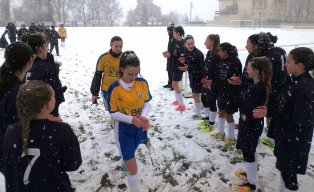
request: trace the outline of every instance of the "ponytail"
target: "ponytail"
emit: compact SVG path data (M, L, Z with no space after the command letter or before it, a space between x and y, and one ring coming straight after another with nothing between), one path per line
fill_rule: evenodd
M272 69L272 65L270 61L267 57L255 57L257 58L253 58L250 62L251 62L252 69L253 68L258 71L259 71L259 77L260 81L264 84L266 93L266 98L265 105L267 105L269 100L269 96L271 93L271 81L273 73Z
M23 137L22 139L23 145L22 149L25 154L28 154L27 148L28 146L30 131L30 121L34 119L41 111L41 110L45 104L47 104L53 95L53 91L51 87L46 83L42 81L34 80L30 81L29 81L21 86L18 93L17 98L17 110L20 121L22 128Z

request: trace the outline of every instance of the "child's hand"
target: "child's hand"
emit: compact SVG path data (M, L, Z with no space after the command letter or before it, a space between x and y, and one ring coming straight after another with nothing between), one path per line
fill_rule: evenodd
M201 80L202 86L205 88L210 88L212 85L212 80L209 80L207 76Z
M241 85L242 83L242 81L240 77L237 76L233 76L231 77L227 80L229 84L236 85Z
M177 60L182 64L186 63L185 62L185 57L183 56L184 57L181 57Z
M141 128L142 128L143 124L141 118L141 116L137 115L138 116L133 116L132 121L132 125L133 123L136 127Z
M253 117L256 118L262 118L267 116L267 106L259 106L253 110Z
M141 121L142 123L142 127L143 131L147 131L149 127L149 119L143 116L140 116Z
M165 58L170 58L171 54L167 51L166 51L162 53Z
M62 64L62 62L56 61L55 60L55 64L60 67Z
M183 66L177 67L182 71L187 71L188 70L188 66L185 64L181 65Z

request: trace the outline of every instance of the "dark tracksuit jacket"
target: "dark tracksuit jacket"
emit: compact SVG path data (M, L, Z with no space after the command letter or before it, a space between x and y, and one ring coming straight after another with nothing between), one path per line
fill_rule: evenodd
M167 45L167 50L169 53L173 53L174 45L174 41L176 40L172 37L174 36L169 36L168 47ZM167 58L167 66L166 70L169 72L171 72L172 68L172 62L171 57L169 58Z
M181 56L182 55L186 56L185 55L184 40L178 41L174 39L174 43L172 52L171 53L172 72L174 73L178 73L180 74L184 72L177 68L183 66L178 60Z
M82 162L79 143L77 138L70 126L68 124L61 122L53 122L46 119L42 119L40 120L32 120L30 123L30 129L28 147L30 155L23 155L22 144L23 146L22 128L19 123L12 124L8 128L4 138L4 173L6 184L6 192L72 192L75 190L71 187L71 183L67 171L74 171L78 169ZM28 169L30 161L33 165Z
M276 166L282 173L305 174L307 166L309 153L311 146L313 134L314 124L314 80L308 72L306 72L297 77L292 77L292 84L290 87L283 89L281 94L278 96L277 110L273 112L272 122L275 127L275 143L274 154L277 159Z
M273 47L275 48L270 49L267 55L267 56L270 60L272 64L273 74L271 83L272 91L269 98L268 107L269 109L274 108L275 108L277 104L277 100L278 96L287 85L291 84L291 79L284 66L286 62L286 53L284 49L277 47ZM272 122L270 120L270 124L269 129L267 135L268 137L272 138L276 137L274 135L274 126L272 126ZM272 110L268 110L267 117L273 117Z
M20 40L23 34L28 33L29 33L28 29L24 28L25 29L20 28L17 32L18 38L18 40Z
M240 104L240 108L239 106L240 111L239 126L238 137L237 141L236 148L254 154L256 150L258 143L259 138L262 133L264 125L264 118L257 119L253 117L253 110L258 106L265 105L266 99L266 92L264 84L261 82L255 84L254 83L250 85L248 89L241 95Z
M58 75L58 72L56 67L49 63L48 63L40 58L36 57L33 64L32 69L28 72L27 76L27 80L40 80L49 83L55 92L56 105L60 104L65 101L64 94L63 95L62 85Z
M0 171L2 171L2 153L3 147L2 149L4 135L7 129L7 126L18 121L17 111L16 106L16 101L19 88L22 84L24 82L22 82L16 77L14 81L10 87L4 94L0 96Z
M198 49L195 46L194 49L192 51L188 51L186 48L186 57L185 55L186 61L187 66L188 64L188 69L190 85L191 89L193 89L199 87L200 90L202 86L201 81L201 80L203 77L204 60L204 56L202 52Z
M217 86L217 97L233 103L238 105L241 88L241 86L229 84L227 80L231 78L233 76L242 76L242 65L240 60L236 57L237 58L228 58L224 60L222 59L221 58L217 64L216 72L213 73L218 74L215 76L213 80Z

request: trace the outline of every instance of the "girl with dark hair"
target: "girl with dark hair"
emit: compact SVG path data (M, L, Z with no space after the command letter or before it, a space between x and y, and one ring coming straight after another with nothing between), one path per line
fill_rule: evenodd
M182 26L178 26L174 28L173 32L173 36L175 40L174 43L174 47L171 53L172 73L172 88L174 89L175 93L175 101L171 104L177 106L176 109L178 111L183 111L185 110L185 106L183 96L180 88L179 83L182 80L183 72L179 67L183 67L185 62L185 57L184 40L183 40L185 32Z
M270 47L268 37L265 33L261 32L262 33L254 34L248 37L245 48L246 48L249 54L247 57L243 71L243 75L240 77L235 76L231 79L234 81L230 82L235 85L241 85L242 87L242 91L245 92L249 86L253 83L252 79L249 78L247 73L246 70L248 63L252 58L257 57L267 56Z
M27 80L40 80L49 83L54 90L55 92L56 102L55 107L51 114L50 120L61 121L63 120L59 117L59 105L63 102L65 101L64 96L64 89L59 78L58 72L57 68L46 61L47 57L48 47L48 42L47 42L45 37L40 33L36 33L31 35L27 34L24 38L23 36L23 41L27 42L32 48L34 53L36 56L33 66L29 73L27 75Z
M217 113L216 96L216 85L212 83L212 80L216 77L213 77L217 75L215 73L217 70L217 63L219 63L219 59L220 59L217 53L218 52L218 48L220 44L220 38L218 34L212 34L208 35L204 44L208 50L204 63L203 72L203 78L201 81L202 85L203 85L201 98L203 105L205 115L204 119L205 118L203 122L199 123L198 126L206 126L199 130L202 132L209 132L213 130Z
M90 91L92 95L92 102L93 104L97 104L98 95L101 88L101 93L104 103L105 109L107 112L108 108L108 100L109 96L108 91L109 86L119 78L119 68L120 58L122 54L123 42L122 38L119 36L115 36L111 38L110 45L110 50L103 54L98 58L96 66L96 70L91 84Z
M217 93L219 121L219 130L216 134L212 135L212 139L224 139L225 146L228 147L234 144L235 140L234 135L235 125L234 121L233 114L238 111L238 102L240 94L240 86L231 84L232 77L242 75L242 66L241 62L238 57L238 53L236 47L231 44L226 42L219 45L218 54L221 59L217 69L217 78L213 79L213 83L217 83ZM227 122L227 126L226 139L225 137L224 124L225 126L225 119Z
M258 143L259 138L262 134L264 123L264 118L255 119L252 113L254 108L261 105L266 105L268 101L271 90L270 86L272 74L272 67L270 61L265 57L257 57L248 62L247 71L248 77L252 79L254 83L250 85L248 89L241 95L240 109L239 128L237 140L236 148L242 150L242 155L244 159L244 171L237 171L235 176L241 178L243 183L234 184L233 187L236 191L251 191L256 190L257 168L256 154L256 150Z
M5 57L5 61L0 68L0 171L2 171L2 150L3 138L8 125L18 121L16 107L16 99L19 87L24 83L26 74L31 68L33 63L33 52L30 46L24 43L20 42L16 42L11 44L6 48L4 56Z
M166 69L168 74L168 83L162 87L166 88L171 88L169 89L173 90L172 87L172 65L170 57L171 56L170 52L171 54L174 44L174 40L173 36L174 22L167 27L167 31L169 38L168 42L167 51L166 51L162 53L165 58L167 58L167 65Z
M49 192L61 191L66 192L71 192L76 191L72 187L67 171L74 171L78 169L82 161L80 151L80 147L76 136L70 126L66 123L49 121L48 118L55 105L54 91L50 85L42 81L33 80L35 81L29 81L20 87L17 97L17 109L20 122L10 125L5 134L3 147L4 151L4 173L6 185L6 191L25 191L40 192L44 191Z
M314 54L312 49L304 47L300 47L292 50L288 55L285 66L292 79L292 85L288 87L284 87L278 97L276 108L272 109L273 113L271 122L274 127L274 136L275 142L274 153L277 159L276 166L281 173L282 182L281 189L282 192L297 191L298 187L297 174L305 174L307 166L309 153L312 141L314 124L314 81L309 72L314 69ZM256 113L255 117L263 117L263 113Z
M194 39L192 35L187 35L185 39L184 38L185 43L184 43L186 54L185 58L185 62L182 66L178 68L183 71L184 71L188 70L189 76L190 87L192 91L192 95L194 100L194 105L196 114L194 116L193 114L193 119L200 119L202 118L201 109L202 106L201 101L201 91L202 87L201 80L203 76L204 55L203 54L199 49L195 47L195 43Z
M148 113L150 109L150 105L149 102L152 98L150 93L148 84L146 80L138 76L140 73L140 61L137 56L133 51L125 51L122 55L120 61L120 79L111 84L108 90L109 96L108 108L111 115L115 136L119 151L126 166L128 173L127 177L130 191L138 192L140 191L140 187L137 176L137 165L135 156L135 152L139 144L147 144L147 132L149 125Z

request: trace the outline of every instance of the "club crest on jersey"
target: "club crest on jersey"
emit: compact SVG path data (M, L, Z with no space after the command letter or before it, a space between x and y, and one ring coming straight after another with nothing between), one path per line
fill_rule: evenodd
M141 97L142 96L142 92L140 91L139 91L135 94L139 97Z

